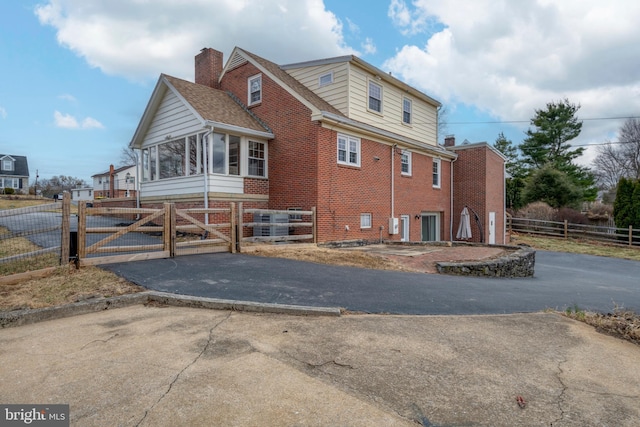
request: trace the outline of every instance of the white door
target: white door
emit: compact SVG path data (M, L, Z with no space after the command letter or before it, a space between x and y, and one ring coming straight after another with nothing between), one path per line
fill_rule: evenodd
M496 233L495 226L495 221L496 213L494 212L489 212L489 240L488 244L494 244L496 243L495 238L495 231Z
M401 241L406 242L410 241L409 240L409 222L410 218L409 215L401 215L400 219L401 223L400 225L401 229Z

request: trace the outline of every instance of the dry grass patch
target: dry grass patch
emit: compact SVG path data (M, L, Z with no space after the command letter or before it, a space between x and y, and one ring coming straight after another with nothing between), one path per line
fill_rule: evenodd
M0 310L5 311L21 309L32 309L67 304L93 298L116 296L144 291L144 289L125 280L112 273L96 267L85 267L79 270L67 266L58 268L53 274L45 278L35 279L12 285L0 285Z
M601 242L577 239L567 239L547 237L541 237L523 234L514 234L511 237L512 243L517 244L524 243L536 249L560 252L565 252L619 258L640 261L640 248L636 247L625 247L621 245L608 244Z
M597 331L629 341L636 344L640 345L640 316L632 311L621 309L617 309L610 313L605 313L587 312L575 307L572 308L567 308L563 314L570 318L581 321L596 328Z
M307 245L296 247L292 244L291 247L283 245L261 245L247 248L249 253L260 256L285 258L295 260L334 265L384 270L403 271L414 271L393 260L380 256L367 253L362 251L354 250L321 248L313 245Z
M51 199L35 198L28 198L16 196L2 196L0 199L0 210L4 210L21 208L40 205L43 204L49 204L55 202Z

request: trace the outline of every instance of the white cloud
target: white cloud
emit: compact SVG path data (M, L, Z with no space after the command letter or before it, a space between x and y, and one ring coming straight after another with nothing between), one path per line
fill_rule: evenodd
M104 129L104 127L102 123L97 120L90 117L86 117L82 122L82 126L80 126L84 129L91 129L95 128L100 129Z
M148 1L114 0L99 2L80 0L49 0L35 8L35 12L41 23L55 28L58 42L86 60L91 66L99 68L105 73L139 81L156 78L162 72L189 79L193 79L193 57L204 47L212 47L229 55L234 46L240 46L278 63L286 63L354 53L345 43L342 33L342 22L332 13L327 11L322 0L194 0L177 2L173 0L154 0L152 8Z
M59 95L58 98L64 100L71 102L76 102L77 100L73 95L67 94L61 94L63 95Z
M1 118L6 119L7 115L6 109L4 107L0 106L0 117L3 117Z
M54 119L56 127L71 129L75 129L79 128L79 124L75 117L68 114L63 114L58 111L54 111Z
M73 116L69 114L65 114L55 111L54 114L54 122L56 127L68 129L102 129L105 127L99 121L93 118L89 117L84 119L80 122Z
M396 55L385 62L382 67L447 104L452 102L473 105L501 120L529 120L537 109L544 109L547 103L565 98L582 106L578 117L595 118L637 115L640 108L640 73L637 66L637 42L640 38L640 4L623 1L567 0L560 2L525 0L516 2L505 0L464 0L453 2L437 0L414 0L410 6L403 0L392 0L388 16L405 33L418 33L430 22L438 22L438 27L422 45L408 44L398 49ZM603 136L614 134L623 121L585 121L579 143L602 142Z
M375 44L371 38L367 37L363 43L362 44L362 49L365 54L375 54L377 50L377 49Z

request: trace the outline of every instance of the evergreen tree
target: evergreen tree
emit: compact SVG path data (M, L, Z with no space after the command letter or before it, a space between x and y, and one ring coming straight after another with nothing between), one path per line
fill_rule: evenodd
M580 135L582 124L575 115L581 106L570 103L567 99L557 102L549 102L545 110L536 110L535 115L531 120L531 124L535 126L535 130L529 129L526 133L527 137L520 146L524 164L532 171L543 168L548 165L565 174L570 178L574 185L582 191L582 197L586 200L595 200L597 193L594 176L589 169L575 164L574 160L583 154L584 147L573 148L569 142Z
M628 226L633 224L633 195L636 185L633 181L623 177L618 183L615 201L614 202L614 220L617 228L627 228Z
M523 192L523 203L527 204L538 201L542 201L555 208L568 207L574 208L578 206L583 196L581 189L574 184L567 174L554 168L550 165L547 165L542 168L532 172L526 182Z
M520 162L517 148L513 145L512 141L506 138L503 132L500 132L493 146L506 157L505 165L505 169L507 173L505 180L506 205L510 208L516 210L523 206L522 201L522 191L524 187L524 179L526 172Z

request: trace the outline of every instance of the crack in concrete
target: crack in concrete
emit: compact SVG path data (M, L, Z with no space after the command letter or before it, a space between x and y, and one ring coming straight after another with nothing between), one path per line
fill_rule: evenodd
M185 371L190 367L197 363L198 361L207 350L211 344L213 340L213 333L215 329L216 329L230 318L233 312L230 311L225 318L224 318L212 327L210 328L207 341L198 355L179 372L178 372L170 383L167 389L157 400L150 408L146 410L142 418L135 426L138 427L142 424L149 414L171 391L174 385Z
M558 373L556 374L556 378L562 387L560 394L557 399L557 405L560 412L560 416L550 423L550 427L553 427L554 423L558 423L562 421L565 415L565 411L563 407L563 402L565 394L568 389L568 387L562 378L564 371L562 368L563 364L569 362L566 358L558 362L557 369L558 367Z
M113 335L105 340L99 340L99 339L91 341L83 346L82 346L80 350L84 350L85 348L93 343L99 342L106 343L112 339L120 335L117 333Z

